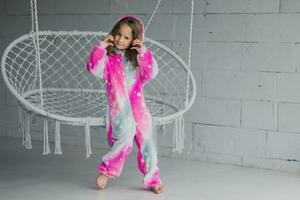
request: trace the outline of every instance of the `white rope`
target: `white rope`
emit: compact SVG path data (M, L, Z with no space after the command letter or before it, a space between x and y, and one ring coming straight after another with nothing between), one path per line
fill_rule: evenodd
M144 32L147 32L145 31L149 28L148 27L150 24L159 6L161 1L163 0L158 0L158 1L155 8L152 13L151 16L146 25L145 28Z
M30 128L30 113L28 113L28 112L24 110L24 121L25 137L25 148L28 149L32 149L31 139Z
M38 20L37 9L37 5L36 0L32 0L31 3L32 22L32 30L30 31L34 32L35 39L33 39L34 47L35 45L36 59L36 65L38 69L36 72L38 71L39 73L39 83L40 93L41 107L43 110L44 102L43 96L42 75L41 67L40 54L40 50L39 37ZM35 79L36 81L36 76Z
M186 98L185 107L188 103L189 99L189 81L190 83L189 76L190 78L189 73L191 66L190 67L191 63L191 54L192 50L191 48L192 44L192 40L193 24L194 8L194 0L192 0L191 3L191 14L190 19L191 17L190 24L190 29L189 46L188 61L188 65L187 82Z
M35 16L34 18L35 12L33 6L34 2L33 4L33 0L30 1L31 15L31 26L32 40L34 44L34 45L36 49L36 42L34 38L35 20ZM37 84L37 76L38 70L36 69L34 74L35 74L33 83L35 86L36 88L37 86L36 87ZM37 52L35 49L36 56L37 58ZM37 64L36 65L37 67Z
M61 122L57 121L55 123L55 154L62 154L61 147L60 132L60 123Z
M25 140L23 128L23 117L22 108L20 103L18 103L18 135L21 136L22 136L22 145L26 144L25 143Z
M86 158L89 158L92 153L91 145L90 126L90 121L88 118L85 123L85 138L86 154Z
M44 143L43 154L45 155L51 153L49 146L48 131L48 118L45 118L44 121Z
M25 112L21 107L21 124L22 138L22 145L25 145L26 143L25 127L25 113L23 112Z
M177 151L181 154L184 147L185 129L185 123L184 118L182 113L181 115L176 118L174 122L174 127L173 146L173 152ZM191 0L191 12L190 19L191 17L190 24L190 28L189 47L188 59L187 72L187 83L185 103L185 107L188 105L189 101L189 91L190 77L189 72L190 74L191 60L191 51L192 39L193 25L194 5L194 0Z
M178 151L180 153L182 153L182 151L184 148L185 129L185 124L183 116L181 116L175 119L174 131L173 140L173 152Z
M165 136L166 132L166 126L167 125L164 124L160 125L159 132L161 134Z
M25 124L26 120L25 112L23 109L22 116L22 128L23 138L23 142L22 143L25 147L26 148L27 135L26 134L26 122Z

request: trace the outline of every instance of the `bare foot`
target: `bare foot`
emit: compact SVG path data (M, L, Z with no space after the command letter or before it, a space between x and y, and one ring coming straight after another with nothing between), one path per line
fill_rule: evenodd
M154 186L150 189L155 193L158 194L163 192L164 189L162 184L158 184Z
M99 174L96 180L96 187L99 189L104 189L106 186L108 179L108 177L104 175Z

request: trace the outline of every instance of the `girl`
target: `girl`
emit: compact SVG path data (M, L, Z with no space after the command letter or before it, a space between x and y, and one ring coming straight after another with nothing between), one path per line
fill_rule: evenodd
M154 143L152 135L152 119L149 111L146 106L143 94L143 85L155 77L158 73L157 64L153 56L151 51L143 46L144 32L144 24L140 19L134 16L124 16L116 23L111 32L100 41L94 48L90 54L87 66L87 70L94 75L105 80L106 89L108 100L108 112L106 126L108 142L110 146L109 152L103 156L102 161L98 166L99 175L96 180L96 185L98 189L104 189L109 178L119 177L123 168L124 162L133 148L133 138L138 148L137 160L139 169L144 176L142 184L145 188L150 189L157 194L163 192L163 186L159 174L158 162Z

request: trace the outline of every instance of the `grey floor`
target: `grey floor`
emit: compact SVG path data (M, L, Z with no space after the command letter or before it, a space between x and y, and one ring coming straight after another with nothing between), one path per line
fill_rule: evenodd
M42 142L37 141L33 141L33 149L27 150L21 145L19 139L4 137L0 137L0 200L33 200L37 199L50 200L56 199L65 200L104 200L108 199L113 200L150 200L157 199L180 200L189 200L193 199L202 200L292 200L300 200L300 174L295 174L275 171L218 164L211 164L194 161L183 160L172 158L159 157L159 165L161 174L165 187L165 193L157 195L142 188L141 183L142 177L137 170L135 156L135 152L132 152L125 165L123 173L118 179L110 180L108 187L104 190L95 190L96 167L101 157L106 151L94 148L92 156L88 159L85 158L85 150L83 146L62 145L63 156L52 155L42 156Z

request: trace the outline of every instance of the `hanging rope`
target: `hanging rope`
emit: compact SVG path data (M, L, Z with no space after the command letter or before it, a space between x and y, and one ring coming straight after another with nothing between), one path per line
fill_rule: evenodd
M184 119L182 115L179 116L179 117L175 119L174 135L173 140L173 152L178 151L180 153L182 153L182 151L184 147L185 130L184 132L185 126L184 126L185 124Z
M191 17L190 24L190 28L189 45L188 61L188 65L187 82L187 88L185 107L188 103L189 97L189 85L190 79L189 81L189 76L191 61L191 53L192 40L193 24L194 8L194 0L192 0L191 3L191 14L190 19Z
M36 65L38 69L36 72L38 71L39 73L39 84L40 92L41 108L43 109L44 104L43 99L43 95L42 78L41 63L40 58L40 54L39 35L38 22L37 9L37 5L36 0L31 0L31 4L32 28L31 32L34 33L35 39L33 39L33 41L36 51ZM35 77L35 82L36 80L36 75Z
M55 154L62 154L61 147L60 132L60 123L59 121L55 121Z
M89 158L92 153L91 144L90 128L90 120L88 117L84 125L85 129L85 140L86 154L86 158Z
M178 117L175 120L173 140L173 152L177 151L180 153L181 153L184 147L185 129L185 123L184 119L183 114ZM187 80L186 97L184 105L185 108L188 104L189 102L189 87L190 81L189 77L191 61L191 51L192 39L193 25L194 5L194 0L192 0L191 3L190 29L189 48L188 57L187 76Z
M163 0L158 0L158 1L154 10L151 15L150 19L148 21L145 27L145 31L144 32L146 32L146 31L148 28L148 27L150 24L159 6L161 1Z
M31 138L30 132L30 128L31 114L27 111L24 109L23 108L21 112L22 117L22 121L21 123L23 127L22 128L22 133L23 137L22 140L22 144L26 146L24 147L27 149L32 149Z
M44 118L44 143L43 154L45 155L51 153L49 145L48 132L48 118L46 118L48 117Z

